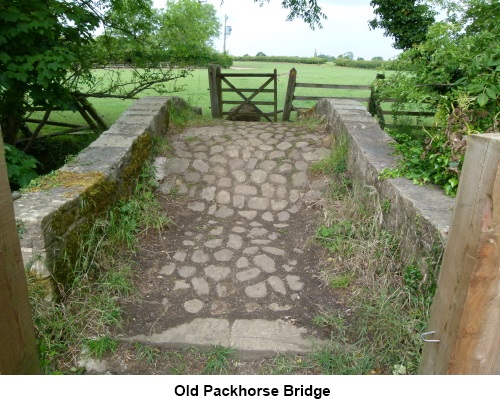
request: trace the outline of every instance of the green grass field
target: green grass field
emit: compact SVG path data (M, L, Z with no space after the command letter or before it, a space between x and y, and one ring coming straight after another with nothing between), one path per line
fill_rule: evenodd
M248 62L235 62L232 69L223 69L223 73L271 73L277 68L278 77L278 109L283 109L290 68L297 68L297 82L307 83L340 84L369 85L375 78L377 71L373 70L338 67L331 63L320 65L292 64L284 63ZM211 117L208 87L208 69L195 69L189 77L173 81L167 84L168 93L164 95L174 95L184 99L194 106L202 107L204 117ZM96 109L111 126L131 104L134 100L104 99L89 99ZM334 90L298 88L295 95L333 96L358 97L366 97L370 93L366 91ZM50 120L77 123L84 123L78 113L65 112L53 112ZM258 87L264 82L264 78L252 78L250 79L233 79L235 86ZM293 106L310 108L315 102L302 102L296 101ZM140 96L153 95L158 95L158 93L147 91ZM271 95L263 95L259 100L271 100ZM174 91L179 87L183 87L183 91ZM239 96L231 96L232 100L237 100ZM293 120L295 115L291 115Z

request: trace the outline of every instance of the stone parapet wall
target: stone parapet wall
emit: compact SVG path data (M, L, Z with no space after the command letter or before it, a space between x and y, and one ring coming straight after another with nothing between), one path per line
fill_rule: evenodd
M22 233L21 246L25 267L40 277L53 279L58 283L65 283L76 257L80 242L79 235L88 231L98 216L108 211L117 200L130 194L146 160L151 154L153 137L164 135L168 124L168 111L173 101L179 102L178 98L162 97L145 97L135 102L118 120L114 125L69 163L42 180L40 187L33 187L14 202L16 217Z
M316 106L316 114L324 117L327 130L337 140L345 135L349 144L348 167L354 178L372 187L377 191L382 217L382 224L401 239L403 249L404 259L420 261L420 268L425 272L429 258L434 258L443 251L451 222L455 202L453 198L446 196L442 190L436 187L415 185L409 180L402 178L379 180L379 174L383 169L395 167L396 163L392 147L388 144L393 140L380 127L378 123L358 101L333 99L321 99Z

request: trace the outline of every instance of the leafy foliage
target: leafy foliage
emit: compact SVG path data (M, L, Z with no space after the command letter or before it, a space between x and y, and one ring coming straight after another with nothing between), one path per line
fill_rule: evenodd
M9 182L13 188L20 188L26 186L30 181L38 176L36 169L39 163L37 159L27 154L11 145L5 144L4 146L8 177Z
M431 10L429 6L425 4L421 4L423 0L373 0L369 3L374 9L374 13L379 17L369 21L369 26L373 29L380 28L385 30L384 36L390 36L394 38L394 47L397 49L410 49L413 45L421 43L425 40L427 31L429 27L434 21L435 12Z
M391 136L395 139L396 143L394 145L396 152L401 158L398 168L392 169L386 169L382 171L381 177L405 177L420 185L429 183L442 186L446 195L455 196L458 188L459 175L463 162L463 155L453 156L450 144L446 141L446 137L442 133L423 139L416 137L412 137L405 133L390 132Z
M322 11L318 4L317 0L282 0L281 4L283 8L287 9L290 11L286 21L291 21L295 19L301 19L309 25L311 29L322 28L321 19L326 19L327 17ZM253 0L261 6L266 2L271 0Z
M2 128L7 142L13 145L15 134L20 125L20 119L29 106L40 106L69 107L69 89L67 85L71 80L70 71L88 72L88 46L92 41L91 32L99 26L99 19L89 8L78 2L69 2L57 0L48 0L44 2L35 2L27 0L0 3L0 12L3 20L0 30L0 116Z
M74 109L73 95L132 98L144 90L151 89L161 92L166 91L164 83L187 75L193 64L204 63L218 56L211 46L210 39L218 35L220 24L216 18L213 6L193 0L168 1L166 10L161 12L152 10L152 0L77 0L73 1L55 0L36 2L25 0L18 0L0 4L0 12L4 20L0 28L0 118L4 137L7 143L14 144L24 114L36 107ZM113 67L117 63L127 63L134 73L130 76ZM101 26L105 32L98 38L93 38L93 34ZM95 67L104 68L96 72ZM226 58L223 63L230 63Z
M397 142L396 150L403 158L399 167L385 175L402 175L412 179L419 184L432 182L443 187L448 195L455 195L464 152L466 147L467 137L477 133L494 132L498 131L500 124L500 27L497 23L497 18L500 13L500 3L483 0L466 0L461 10L455 6L448 8L449 19L430 25L424 41L405 51L395 63L398 71L385 80L376 81L374 87L381 99L396 98L403 104L427 106L437 112L435 118L436 130L413 136L401 128L392 133Z

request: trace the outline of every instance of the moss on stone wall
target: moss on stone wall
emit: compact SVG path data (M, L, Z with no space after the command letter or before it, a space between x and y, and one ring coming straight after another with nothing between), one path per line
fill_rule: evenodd
M75 264L80 260L85 260L82 254L83 247L85 244L85 240L91 230L93 221L91 217L88 217L80 222L66 233L58 242L47 247L47 265L50 265L52 275L57 283L63 286L67 286L74 277L75 270L78 266Z
M103 173L96 171L83 173L79 173L61 170L57 170L53 172L39 177L30 183L27 187L23 189L23 192L30 193L48 190L59 187L71 189L65 196L68 198L79 193L82 188L87 188L99 179L104 177Z
M82 192L80 202L80 215L84 216L91 215L98 215L109 208L119 197L117 194L119 186L117 182L103 178L101 178Z
M62 187L67 187L72 189L63 195L67 198L79 195L74 201L67 203L52 214L47 225L56 236L62 237L78 218L98 214L107 208L115 196L117 188L116 182L107 180L101 172L78 173L66 172L61 172L61 177L63 180Z
M151 154L153 143L152 135L148 132L146 132L138 137L132 146L131 151L130 163L125 168L122 173L121 182L122 186L120 191L121 193L120 197L122 197L130 194L137 179L142 170L144 164Z

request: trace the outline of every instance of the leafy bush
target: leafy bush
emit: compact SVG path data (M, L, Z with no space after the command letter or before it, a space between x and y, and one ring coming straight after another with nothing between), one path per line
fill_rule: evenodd
M214 64L222 66L222 67L227 69L231 67L233 63L233 58L229 55L228 54L214 53L211 60L210 59L210 64Z
M8 180L12 188L21 188L27 185L30 181L38 176L36 169L40 162L34 157L27 154L13 146L8 144L4 144L5 153L5 157L7 165Z
M448 143L445 135L439 132L434 135L427 133L428 137L415 137L406 133L401 133L389 131L391 135L396 142L394 146L396 152L401 158L397 167L393 169L386 169L382 171L381 177L405 177L420 185L431 183L442 187L447 195L451 196L455 196L457 191L459 179L459 175L463 162L463 154L455 155L453 153L452 146Z

